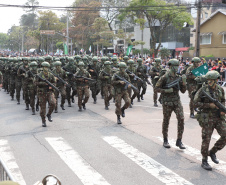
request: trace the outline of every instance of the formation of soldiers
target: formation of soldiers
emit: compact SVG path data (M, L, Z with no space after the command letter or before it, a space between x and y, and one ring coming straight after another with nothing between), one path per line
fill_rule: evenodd
M163 117L162 132L164 140L162 145L166 148L170 148L168 141L168 130L171 114L175 112L178 122L178 128L176 145L181 149L186 149L182 142L184 127L184 118L183 107L180 98L179 91L184 94L187 89L190 100L190 117L197 119L202 129L202 147L201 151L203 158L202 163L202 167L207 170L213 170L208 163L208 157L209 155L214 163L220 163L216 157L216 152L222 149L226 144L226 132L225 115L226 111L224 90L217 83L220 76L218 72L214 71L209 71L205 76L197 77L193 75L192 71L199 67L201 61L197 56L191 60L193 64L184 71L183 74L178 74L179 62L177 59L171 59L168 63L169 69L167 70L161 66L161 59L156 58L151 69L147 72L147 68L143 63L142 59L133 60L126 56L120 62L117 56L100 58L87 56L82 57L78 55L74 57L62 57L58 58L49 56L45 57L33 58L24 57L20 58L14 58L0 57L0 79L3 79L2 83L4 91L11 96L11 101L16 97L18 105L24 99L27 111L31 108L33 116L40 108L40 114L42 121L42 126L46 128L46 118L52 123L52 115L53 111L58 112L58 100L60 97L60 108L65 111L65 102L67 99L68 107L71 107L71 103L75 103L75 98L77 95L78 103L78 111L86 110L86 104L91 94L94 104L97 104L97 95L100 93L104 101L105 110L109 110L110 102L111 98L115 104L115 113L117 117L117 124L122 124L121 117L125 117L125 110L133 105L136 97L139 103L144 97L148 84L153 85L153 95L154 107L158 106L157 99L162 104L163 110ZM221 137L215 144L213 148L209 150L210 141L214 128L217 130ZM151 76L152 84L148 81L149 75ZM156 95L160 93L159 99ZM46 109L48 103L48 113ZM121 103L123 98L124 104Z

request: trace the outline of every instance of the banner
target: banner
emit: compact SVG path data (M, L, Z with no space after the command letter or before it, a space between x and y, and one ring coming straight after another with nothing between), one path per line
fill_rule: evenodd
M64 54L67 55L68 55L68 49L66 43L64 43Z
M197 77L197 76L201 76L206 74L208 71L208 67L207 63L205 63L201 66L200 66L197 68L193 70L192 69L192 74Z
M131 46L128 46L126 55L128 56L130 53L133 47L133 45L129 45Z
M89 50L90 54L92 50L91 47L91 46L90 44Z

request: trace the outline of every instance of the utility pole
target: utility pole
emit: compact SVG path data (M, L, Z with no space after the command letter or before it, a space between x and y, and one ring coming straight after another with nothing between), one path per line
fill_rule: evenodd
M68 21L69 17L69 12L67 10L67 49L69 50L68 46L69 40L68 41L69 35L69 29L68 31L69 27L68 29L69 23L69 19ZM69 54L69 51L68 52Z
M200 53L200 30L201 14L201 9L202 7L201 0L196 0L198 1L197 4L197 13L196 28L196 35L195 50L195 56L198 57L199 57Z
M22 29L22 41L21 52L23 55L24 47L24 33Z

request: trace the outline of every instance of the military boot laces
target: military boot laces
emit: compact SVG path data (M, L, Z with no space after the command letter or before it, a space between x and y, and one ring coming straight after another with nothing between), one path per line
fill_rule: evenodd
M163 145L165 148L170 148L170 146L168 142L168 139L166 138L164 138Z
M210 151L209 157L210 156L212 161L217 164L219 164L219 160L216 158L216 154L215 153L211 153Z
M180 148L181 149L186 149L186 148L183 144L181 140L182 139L177 139L176 144L176 146Z
M125 117L125 109L123 108L121 108L121 111L122 115L121 113L122 117Z
M206 170L211 171L212 169L212 167L208 164L207 160L204 160L203 158L202 162L201 167Z
M53 121L51 117L52 116L47 114L46 116L47 116L49 122L52 122Z
M117 115L117 124L122 124L121 120L120 115Z

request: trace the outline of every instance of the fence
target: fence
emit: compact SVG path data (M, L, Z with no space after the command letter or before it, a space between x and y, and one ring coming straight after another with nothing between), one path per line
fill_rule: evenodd
M0 181L15 181L15 180L9 171L3 160L0 158Z

